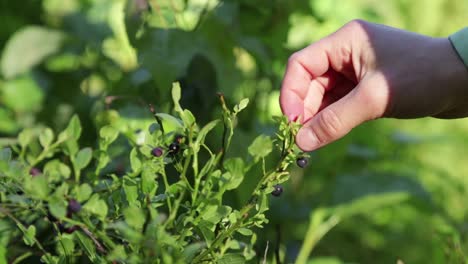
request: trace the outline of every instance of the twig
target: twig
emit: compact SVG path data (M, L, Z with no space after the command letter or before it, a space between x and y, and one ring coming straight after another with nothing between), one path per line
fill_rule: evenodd
M276 241L275 254L276 264L281 264L280 251L279 253L281 238L281 228L279 224L277 225L276 226L277 236Z
M266 264L267 255L269 247L269 241L267 241L267 242L264 254L263 263L264 264Z
M107 252L100 242L97 239L90 230L85 227L81 226L80 225L81 230L93 241L96 247L96 248L100 253L104 254L108 253Z
M151 104L149 104L149 107L150 111L153 115L156 121L160 127L161 129L162 135L164 138L164 133L165 135L163 124L161 118L158 116L157 116L154 106Z

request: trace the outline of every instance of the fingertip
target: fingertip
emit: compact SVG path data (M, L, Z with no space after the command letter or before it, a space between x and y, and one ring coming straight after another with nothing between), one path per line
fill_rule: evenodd
M312 151L316 149L320 146L320 143L316 135L311 128L303 126L298 132L296 136L296 145L303 151L307 152Z
M281 94L280 95L280 106L283 113L287 117L289 121L293 121L297 120L298 117L302 115L303 109L303 103L302 103L300 98L295 94L288 91L282 90Z

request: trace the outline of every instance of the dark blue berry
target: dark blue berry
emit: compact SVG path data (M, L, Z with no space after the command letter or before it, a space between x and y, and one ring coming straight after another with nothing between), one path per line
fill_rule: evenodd
M170 153L172 154L176 154L179 151L180 147L178 143L174 142L170 144L168 148Z
M280 185L276 185L275 184L274 189L271 193L272 195L277 197L281 195L283 191L283 187Z
M35 167L34 167L32 168L31 168L29 172L31 176L37 176L41 174L42 174L41 170Z
M68 234L70 234L76 231L77 229L78 231L78 226L71 226L73 227L65 228L64 232Z
M301 167L299 168L304 168L308 165L308 161L305 157L301 157L297 159L296 162L297 166Z
M65 233L70 234L76 231L77 229L78 231L78 226L76 226L66 227L63 223L59 223L58 226L58 228L61 233Z
M153 156L158 157L162 156L163 154L163 149L159 147L155 147L157 148L153 148L151 153L152 153Z
M79 212L81 209L81 205L77 200L73 199L70 199L68 203L68 214L72 215L71 214Z

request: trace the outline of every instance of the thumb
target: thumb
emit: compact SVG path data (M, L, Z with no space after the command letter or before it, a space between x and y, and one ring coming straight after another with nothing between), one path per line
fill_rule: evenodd
M355 127L366 121L380 116L379 111L374 110L381 108L371 93L366 93L358 86L341 99L323 109L308 121L304 125L299 131L296 137L296 143L298 147L305 151L311 151L330 143L344 136ZM380 107L371 107L375 105Z

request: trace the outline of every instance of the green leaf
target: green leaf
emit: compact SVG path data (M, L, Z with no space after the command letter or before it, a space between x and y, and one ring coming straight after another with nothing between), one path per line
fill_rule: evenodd
M83 250L84 248L84 251L91 261L91 262L95 262L97 258L95 247L93 241L82 233L80 232L75 232L75 234L80 245Z
M74 251L75 245L74 240L72 235L62 235L60 238L60 242L56 244L56 251L59 255L63 255L67 257L70 257Z
M125 262L125 260L128 260L127 254L123 245L118 245L107 255L107 259L109 262L114 261L118 263L119 262Z
M185 263L190 263L197 253L201 251L202 249L206 247L206 243L202 242L196 242L185 247L183 253L185 259Z
M0 100L6 107L11 109L16 112L36 112L40 110L42 105L42 102L44 98L44 92L39 86L34 79L28 76L23 77L4 82L0 90Z
M135 206L131 206L127 208L126 208L123 212L125 219L128 225L138 230L141 230L146 219L144 212L139 208Z
M259 214L264 212L268 210L269 206L268 202L268 198L266 194L265 193L261 193L258 198L257 205L256 203L256 208Z
M64 198L65 197L57 197L55 196L50 199L48 205L49 205L49 209L51 214L58 219L62 219L66 216L67 208L67 204Z
M75 169L80 170L81 170L87 166L90 162L92 157L92 149L88 147L81 149L77 154L75 158Z
M189 127L195 124L196 122L196 120L194 116L190 110L184 109L182 113L181 112L181 117L186 127Z
M53 256L49 253L42 255L40 259L41 262L47 264L59 264L59 257L55 256ZM62 264L61 262L60 264Z
M216 224L223 218L227 216L231 213L232 209L228 206L223 206L211 204L206 206L203 211L202 219L203 219L214 224Z
M141 179L141 189L143 193L152 196L154 196L156 192L157 187L156 174L152 168L147 164L146 163L142 170Z
M0 126L0 133L12 135L12 134L16 134L19 129L20 125L19 125L13 112L8 109L4 108L0 108L0 121L1 119ZM2 138L4 139L0 139L0 146L10 145L7 138Z
M103 46L103 53L108 57L115 61L121 68L127 71L135 69L138 65L137 56L137 52L131 45L129 41L125 24L125 15L124 11L126 6L126 0L116 0L109 2L112 3L108 15L108 24L114 34L113 38L109 38L104 41Z
M8 263L6 255L7 250L6 250L5 246L0 244L0 264L6 264Z
M71 119L68 125L65 129L65 130L60 133L58 139L59 142L64 142L70 139L74 139L75 141L79 139L82 130L80 121L77 115L74 115Z
M2 54L1 65L2 74L7 78L12 78L28 71L33 67L42 62L45 58L58 51L64 39L64 35L60 32L43 27L35 26L26 26L13 34L6 44Z
M44 172L48 177L48 179L52 182L58 182L64 179L68 179L71 175L71 171L69 167L63 163L56 159L55 159L46 163L44 167Z
M25 244L29 246L33 246L35 242L36 230L35 226L34 225L30 225L27 229L28 230L24 230L23 235L23 240Z
M272 150L272 146L273 146L271 138L265 135L259 135L248 148L248 150L249 154L255 158L263 158L267 156Z
M224 164L224 166L229 173L227 175L226 173L222 175L221 181L225 180L224 187L227 190L231 190L237 188L242 182L244 178L245 169L245 165L243 160L240 158L230 158L232 159L227 159Z
M174 107L175 111L180 112L182 112L182 109L179 103L179 102L181 98L181 90L180 83L176 82L172 84L172 90L171 92L174 105Z
M210 122L203 127L198 134L197 139L195 140L193 148L195 152L198 152L200 148L201 144L203 144L207 135L220 121L221 120L214 120Z
M24 148L28 146L30 142L34 139L34 134L32 130L30 129L24 129L23 131L19 133L18 137L18 141L21 147Z
M249 236L253 234L252 230L245 228L241 228L237 229L237 232L245 236Z
M76 188L75 199L80 202L82 202L86 201L90 197L92 193L92 189L89 184L85 183Z
M92 196L86 203L83 207L83 210L88 212L97 216L102 220L107 216L108 209L107 205L104 201L100 199L98 194L93 194Z
M239 254L229 253L227 254L226 254L221 258L219 259L217 263L220 264L242 264L246 263L246 260L243 255Z
M123 187L126 197L126 199L129 204L133 204L137 202L138 196L138 186L137 182L133 179L129 177L125 176L123 179Z
M111 126L105 126L101 128L99 132L100 136L105 142L106 145L108 145L112 143L118 136L118 130L117 130Z
M51 128L45 128L39 136L39 138L40 144L44 147L42 148L47 148L52 142L54 138L54 134Z
M183 128L183 121L171 115L163 113L157 113L156 116L160 118L162 121L165 131L171 131Z
M30 195L31 197L44 200L47 200L50 191L48 181L45 175L38 175L40 176L30 177L26 177L25 180L24 186L26 193Z
M234 106L234 112L237 113L241 111L246 108L249 102L249 99L247 98L242 99L239 103L239 104Z
M133 148L130 153L130 162L132 170L135 174L139 173L141 169L142 165L142 164L139 158L138 157L138 152L136 148Z
M69 156L73 156L73 157L77 154L79 150L79 146L77 140L69 139L62 143L64 146L63 150L65 154ZM60 143L60 140L59 141Z
M196 226L202 234L205 239L207 246L210 246L213 241L215 237L214 230L215 226L216 225L212 223L205 220L201 220L197 226Z

